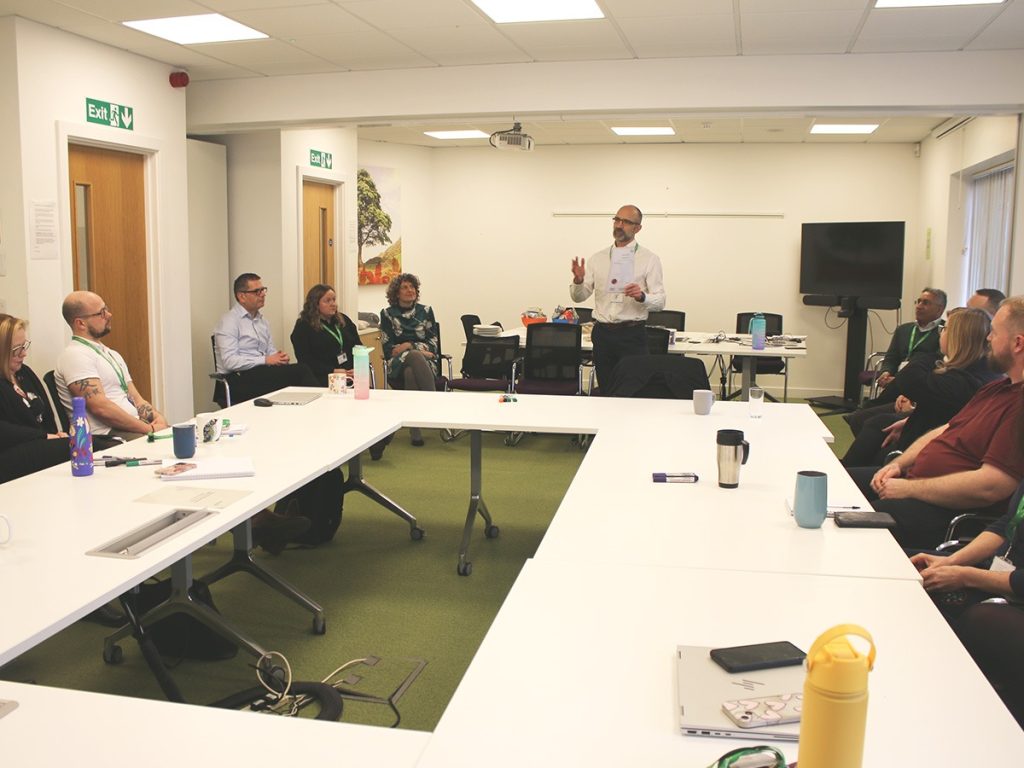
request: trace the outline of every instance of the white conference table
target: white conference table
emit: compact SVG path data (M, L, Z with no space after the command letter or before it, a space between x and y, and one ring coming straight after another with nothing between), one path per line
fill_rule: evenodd
M567 563L537 557L525 565L425 749L417 768L518 768L525 765L576 767L637 765L649 768L704 767L731 749L763 742L683 736L679 729L674 654L677 645L724 646L788 639L806 651L820 633L839 623L859 623L873 634L877 648L876 667L869 677L869 702L863 766L1007 765L1024 747L1024 735L916 582L649 566ZM796 757L797 744L777 743L791 762Z
M0 681L0 699L19 701L19 707L0 720L0 741L5 766L67 766L92 761L144 765L148 768L180 768L185 765L290 765L299 762L311 764L413 767L432 734L425 732L254 714L182 704Z
M724 360L725 357L738 357L742 360L741 383L742 400L746 400L749 388L756 385L756 358L803 358L807 356L807 342L805 336L803 341L790 344L766 346L765 350L754 350L751 345L751 336L747 334L737 334L725 335L721 332L717 333L677 331L674 342L669 346L668 353L673 354L711 356ZM502 336L518 335L525 346L527 335L527 326L519 326L503 332ZM590 334L584 331L582 341L582 349L589 352L593 349Z
M824 440L808 439L788 405L765 404L760 420L748 417L746 403L716 404L710 415L665 414L656 430L602 430L544 536L535 557L596 563L677 565L694 567L919 580L919 575L887 530L871 529L840 529L830 519L818 530L797 527L786 503L791 504L798 470L819 470L828 475L830 505L870 507ZM748 462L741 468L739 489L719 488L717 481L716 432L720 429L741 429L751 446ZM653 483L651 472L694 472L700 477L697 483Z

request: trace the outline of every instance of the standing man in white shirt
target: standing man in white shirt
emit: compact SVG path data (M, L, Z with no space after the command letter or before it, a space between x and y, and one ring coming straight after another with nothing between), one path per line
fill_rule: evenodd
M606 387L610 384L613 370L621 358L629 355L646 354L647 348L645 325L649 311L664 309L665 301L661 261L657 255L637 243L635 237L642 228L642 213L636 205L624 205L613 218L613 245L592 255L588 266L585 259L572 259L573 282L570 286L570 295L575 304L583 301L596 292L592 334L593 358L599 383Z
M73 397L84 397L92 434L131 439L166 428L168 424L164 418L136 389L126 363L119 353L103 344L101 339L110 333L112 313L100 296L89 291L75 291L67 296L62 305L62 313L73 334L71 342L59 356L55 371L55 377L62 406L70 416Z
M233 374L229 380L233 403L243 402L288 386L320 386L311 372L305 364L292 364L288 355L274 346L269 324L260 311L265 304L267 289L262 283L260 276L253 273L244 273L236 278L233 287L236 303L220 320L215 330L217 372Z

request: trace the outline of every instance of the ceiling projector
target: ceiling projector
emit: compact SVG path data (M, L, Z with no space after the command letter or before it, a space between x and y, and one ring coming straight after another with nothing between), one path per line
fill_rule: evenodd
M488 140L491 146L499 150L532 151L534 147L534 141L532 137L522 131L521 123L515 122L512 129L493 133Z

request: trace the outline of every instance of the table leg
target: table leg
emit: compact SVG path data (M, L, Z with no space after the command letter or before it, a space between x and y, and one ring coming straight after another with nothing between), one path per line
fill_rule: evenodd
M471 430L471 476L470 499L458 558L457 571L459 575L468 576L472 571L472 564L467 558L470 540L477 512L483 518L485 525L485 537L490 538L495 538L499 536L500 530L493 522L482 496L482 432L478 430Z
M425 530L418 526L416 518L410 513L364 480L360 454L353 457L348 462L349 472L348 477L344 485L344 491L347 493L352 491L361 493L390 511L408 523L410 527L410 535L413 540L422 540Z

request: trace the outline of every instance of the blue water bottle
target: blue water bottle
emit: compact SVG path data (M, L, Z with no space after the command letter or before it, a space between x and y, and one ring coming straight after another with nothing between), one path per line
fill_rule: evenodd
M757 312L752 315L749 325L749 329L752 339L752 350L764 350L766 343L766 322L762 313Z
M88 418L86 411L85 398L75 396L72 400L73 412L69 430L70 451L72 475L76 477L91 476L94 471L92 441Z

